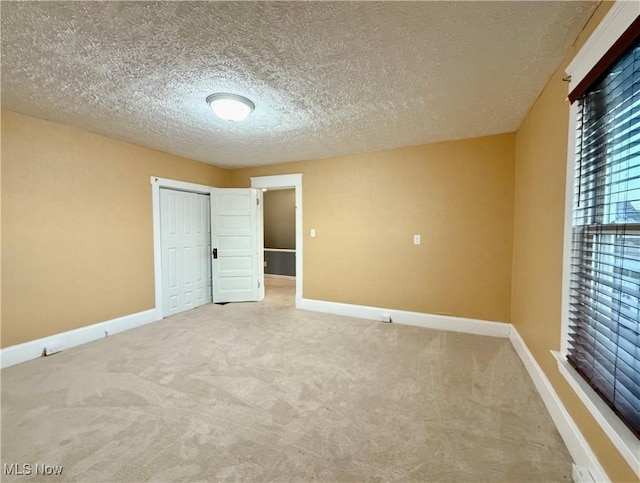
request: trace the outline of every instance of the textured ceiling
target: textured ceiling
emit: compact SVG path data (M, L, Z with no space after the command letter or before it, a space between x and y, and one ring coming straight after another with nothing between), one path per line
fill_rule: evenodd
M274 2L1 2L2 107L225 167L247 166L335 156L514 131L598 3L591 2L502 2ZM252 98L257 108L245 122L235 124L217 119L204 101L208 94L221 91L237 93Z

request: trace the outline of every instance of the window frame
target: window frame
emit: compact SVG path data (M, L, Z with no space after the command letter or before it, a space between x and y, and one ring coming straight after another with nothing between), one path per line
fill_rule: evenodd
M560 352L552 351L557 360L560 372L630 466L640 479L640 441L578 372L567 361L568 346L571 270L571 249L572 241L575 163L575 151L578 111L578 102L573 102L570 107L567 154L567 159L563 259L562 294L561 346ZM570 79L569 91L573 89L584 79L639 15L636 2L619 0L615 3L565 70Z

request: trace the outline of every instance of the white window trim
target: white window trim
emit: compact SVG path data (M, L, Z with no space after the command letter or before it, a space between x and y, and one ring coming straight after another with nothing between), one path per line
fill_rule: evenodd
M596 420L637 475L640 476L640 442L615 414L603 400L567 361L565 356L559 352L551 351L557 360L559 370Z
M573 90L584 78L621 36L639 15L640 11L638 4L635 0L618 0L605 16L601 22L569 64L565 70L570 77L569 90Z
M570 107L565 209L565 222L563 256L563 282L562 303L561 352L552 351L558 362L558 369L593 416L638 477L640 477L640 442L601 398L567 361L569 314L570 265L572 230L574 173L577 107L575 101ZM594 66L640 14L636 1L618 1L610 10L596 29L568 66L565 72L571 77L570 90L579 84Z

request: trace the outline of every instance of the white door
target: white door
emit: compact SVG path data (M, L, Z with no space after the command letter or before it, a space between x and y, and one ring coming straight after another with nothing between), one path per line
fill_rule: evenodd
M256 189L215 189L211 190L211 241L213 264L213 303L257 301L259 292L258 261L259 252L257 223L258 199Z
M210 206L209 195L166 189L160 189L163 304L164 317L211 302L212 298L212 286L210 256Z

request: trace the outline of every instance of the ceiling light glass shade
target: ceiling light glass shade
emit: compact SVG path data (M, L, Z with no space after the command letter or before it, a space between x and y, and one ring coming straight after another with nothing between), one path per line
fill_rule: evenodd
M254 110L255 106L251 100L239 95L227 93L216 93L207 97L206 101L217 116L222 119L232 121L242 121Z

